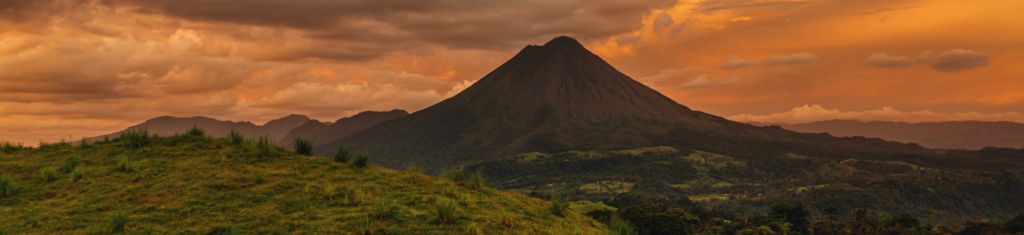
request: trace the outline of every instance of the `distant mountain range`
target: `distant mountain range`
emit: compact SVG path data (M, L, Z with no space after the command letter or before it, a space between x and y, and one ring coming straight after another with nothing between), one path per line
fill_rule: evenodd
M202 116L185 118L165 116L154 118L137 125L126 128L125 130L137 130L146 129L149 133L163 136L167 136L185 132L194 126L204 129L207 135L221 137L226 136L232 129L250 138L261 136L266 136L280 147L292 148L292 141L297 137L316 140L316 144L324 144L366 129L380 122L408 114L405 110L396 110L385 112L366 111L350 117L341 118L332 123L315 120L302 115L293 114L279 119L272 120L263 125L256 125L250 122L241 122L223 121ZM89 142L100 140L107 136L111 138L117 137L122 131L106 135L88 138Z
M778 124L750 123L759 126L778 125L785 129L799 132L812 133L821 133L826 132L835 136L860 136L872 138L877 138L908 143L915 143L928 148L947 149L968 149L975 150L990 147L1024 148L1024 123L1008 122L960 121L914 123L879 121L866 122L846 120L830 120L801 124Z

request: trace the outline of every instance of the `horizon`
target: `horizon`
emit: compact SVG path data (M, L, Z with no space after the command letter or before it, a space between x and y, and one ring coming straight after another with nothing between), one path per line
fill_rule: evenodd
M1024 82L1017 77L1024 69L1014 65L1024 62L1024 31L1012 29L1023 24L1011 17L1014 9L1024 8L1024 1L959 2L955 1L647 1L533 4L529 3L466 4L459 5L403 3L371 5L298 1L289 5L232 3L227 1L196 9L191 1L69 1L47 0L0 4L0 116L0 140L30 144L109 134L160 116L187 117L202 116L224 121L263 123L295 113L328 123L360 112L400 109L413 113L459 93L529 45L540 45L560 35L570 36L623 73L687 107L736 121L792 124L831 120L888 121L913 123L951 121L1005 121L1024 123Z

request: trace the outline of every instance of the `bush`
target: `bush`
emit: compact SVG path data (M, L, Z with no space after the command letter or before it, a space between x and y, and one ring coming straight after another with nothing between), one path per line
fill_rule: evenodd
M69 176L73 181L77 181L82 179L84 174L84 169L80 167L78 168L77 168L70 173Z
M71 172L80 165L81 165L83 161L81 157L77 156L72 156L66 160L63 166L61 166L60 171L61 172L66 174Z
M313 145L315 141L316 140L305 140L299 137L298 137L294 139L293 144L296 153L306 156L312 156L313 154Z
M351 158L351 147L341 146L339 146L339 148L333 157L334 162L347 163Z
M468 182L468 187L473 189L477 189L485 187L485 180L482 174L482 172L478 171L477 173L470 176Z
M458 207L458 203L454 201L443 199L437 199L434 204L434 213L437 218L439 222L447 224L454 222L454 214Z
M141 147L149 143L149 138L148 129L140 129L138 130L128 130L120 133L119 140L123 142L129 147L134 148Z
M12 194L14 190L13 189L14 187L12 178L8 176L0 174L0 197L4 197L8 196Z
M59 178L59 173L57 167L49 166L48 167L44 167L41 171L42 176L44 180L49 181L53 181Z
M407 172L415 174L421 174L422 172L422 168L418 166L413 163L410 163L406 170Z
M370 157L368 152L364 152L364 153L358 155L355 160L354 159L353 165L357 167L364 168L368 166Z
M551 198L551 202L552 204L550 208L549 208L552 213L559 216L564 216L566 211L569 209L569 205L570 205L569 201L563 196L559 194L554 194Z
M458 182L465 181L465 176L462 170L460 169L451 169L453 170L448 170L443 172L440 177L453 181Z
M119 158L117 160L117 169L124 172L130 172L134 171L138 169L138 167L137 163L130 158L127 154L121 154Z
M111 233L116 233L124 231L127 223L129 222L129 217L127 213L123 212L119 212L113 216L108 222L108 226L110 227Z
M244 141L244 136L240 133L232 129L228 134L226 138L232 143L238 145L243 143Z
M19 143L13 143L5 141L1 142L0 143L0 151L1 151L8 154L16 152L26 148L23 144Z
M205 130L201 128L200 129L197 125L193 125L193 127L186 131L186 135L188 136L197 137L204 137L205 135Z

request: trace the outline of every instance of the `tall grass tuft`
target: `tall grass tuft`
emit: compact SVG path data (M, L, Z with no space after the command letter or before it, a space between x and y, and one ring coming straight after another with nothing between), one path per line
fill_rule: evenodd
M80 148L85 149L91 148L91 143L86 139L88 138L82 138L79 145Z
M445 199L438 198L434 205L434 214L437 218L439 222L447 224L453 223L455 218L454 215L458 207L458 203L454 201Z
M463 169L450 169L452 170L447 170L442 173L441 177L452 181L457 182L465 181L465 175L462 170Z
M1 174L0 175L0 197L5 197L10 195L13 193L14 189L13 181L11 177Z
M59 173L57 167L49 166L45 167L41 170L41 174L44 180L49 181L53 181L59 178Z
M80 167L76 168L71 172L70 172L69 176L73 181L77 181L82 179L84 174L84 168Z
M339 147L339 148L333 157L333 160L336 162L345 163L349 162L352 157L351 154L352 147L340 146Z
M188 136L197 137L204 137L205 135L205 131L203 128L199 128L197 125L193 125L193 127L186 131L186 135Z
M626 222L622 221L617 221L611 226L614 232L613 234L616 235L630 235L634 234L635 229Z
M261 136L255 139L251 139L247 142L249 142L250 147L254 149L257 158L270 158L276 156L273 148L275 147L269 140L268 136Z
M422 172L422 168L418 166L414 163L410 163L406 170L408 172L414 174L421 174Z
M564 216L568 209L570 204L566 197L562 195L558 194L552 194L551 200L552 206L548 209L554 214L560 216Z
M60 172L66 174L72 172L72 171L83 163L83 159L76 155L68 158L61 167Z
M394 200L389 195L383 194L373 205L371 211L371 217L380 220L388 218L389 216L393 214L394 204Z
M124 172L130 172L135 171L138 169L138 165L135 161L131 159L129 155L122 153L118 159L117 160L117 165L116 169L117 169Z
M129 222L129 215L125 212L119 212L109 219L108 225L112 233L118 233L124 231L127 223Z
M483 188L487 185L485 185L485 180L483 176L482 172L478 171L476 174L470 175L467 186L472 189L478 189Z
M312 156L313 154L313 147L315 140L313 139L307 140L303 139L300 137L296 137L293 142L293 145L295 149L295 152L301 155L308 156Z
M149 141L149 137L148 130L144 128L145 129L133 130L128 130L120 133L119 139L123 142L129 147L134 148L145 146Z
M244 136L240 133L232 129L228 134L226 137L230 142L236 145L242 144L244 141Z
M500 219L499 217L498 223L508 228L512 228L514 225L514 221L511 215L511 214L506 211L502 211L500 214Z
M367 167L369 163L369 160L370 156L368 152L364 152L364 153L358 155L354 161L353 162L353 166L363 168Z

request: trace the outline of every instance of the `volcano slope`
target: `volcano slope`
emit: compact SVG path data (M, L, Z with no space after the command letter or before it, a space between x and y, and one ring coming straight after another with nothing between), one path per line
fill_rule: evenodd
M900 153L923 154L926 150L920 146L888 142L879 139L837 138L821 134L802 134L775 127L755 127L690 109L621 73L571 37L558 37L541 46L529 45L511 59L456 96L412 114L387 121L337 141L319 146L316 150L319 155L329 156L340 146L353 146L356 151L367 151L376 156L375 163L390 168L402 168L409 164L423 165L428 172L436 172L440 169L495 159L505 156L529 152L561 152L571 150L607 150L654 146L668 146L680 149L699 149L742 157L793 152L808 155L819 155L817 151L845 150L845 157Z

